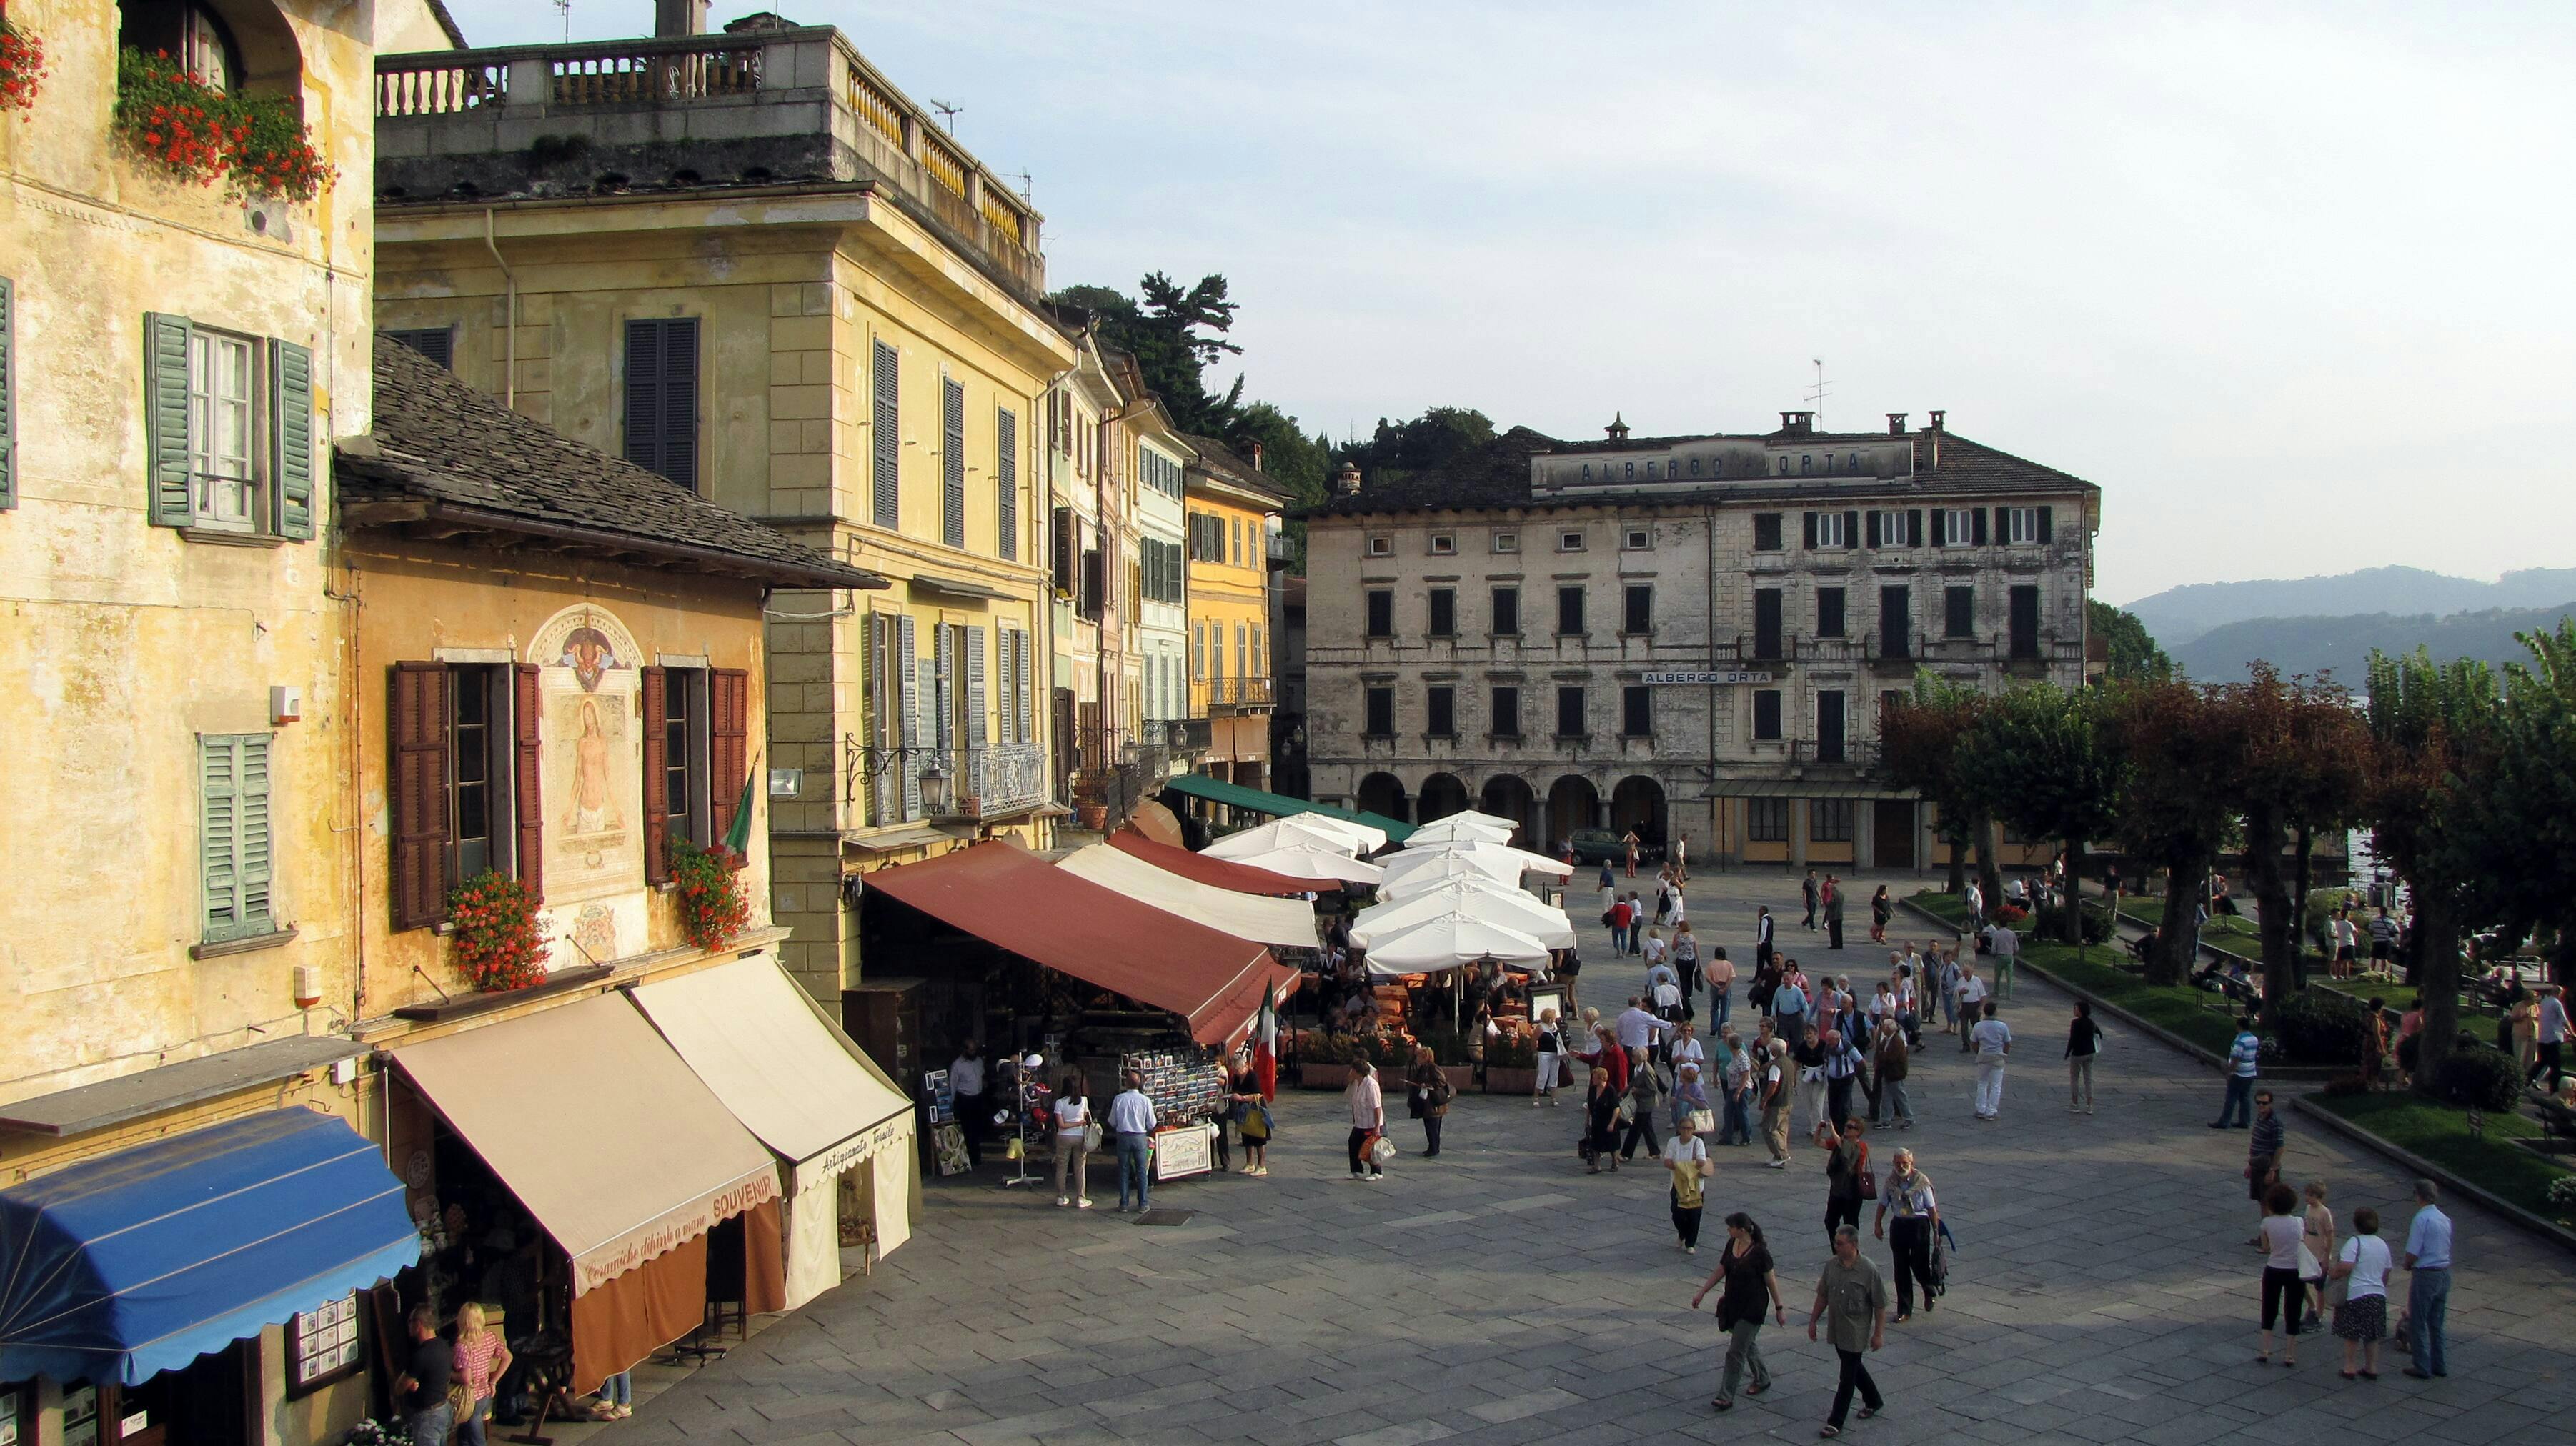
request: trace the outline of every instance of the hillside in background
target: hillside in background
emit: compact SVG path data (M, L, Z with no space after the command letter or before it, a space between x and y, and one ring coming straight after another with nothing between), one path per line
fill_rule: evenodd
M2412 567L2390 566L2331 576L2186 585L2166 590L2124 605L2164 647L2189 666L2185 645L2226 625L2249 626L2255 622L2313 624L2330 618L2360 622L2373 616L2409 623L2478 610L2509 609L2551 609L2576 596L2576 569L2531 569L2507 573L2493 583L2444 575Z
M2529 652L2514 639L2517 632L2554 628L2559 618L2576 611L2576 601L2538 608L2490 609L2442 616L2378 613L2338 616L2254 617L2213 627L2179 646L2165 643L2176 664L2193 679L2205 682L2242 681L2250 662L2261 658L2288 675L2333 672L2337 680L2355 689L2363 685L2372 648L2398 654L2425 645L2436 659L2473 656L2495 664L2529 661Z

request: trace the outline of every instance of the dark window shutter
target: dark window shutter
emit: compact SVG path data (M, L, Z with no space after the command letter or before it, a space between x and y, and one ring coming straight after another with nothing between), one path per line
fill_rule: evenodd
M271 340L274 466L278 499L277 525L281 536L303 541L314 537L314 450L313 355L309 348L283 340Z
M1993 538L1998 545L2010 542L2009 508L1999 506L1993 509Z
M0 276L0 511L15 507L14 346L14 295L12 281Z
M1879 512L1873 509L1867 514L1866 531L1866 545L1874 550L1882 546L1880 521L1881 517Z
M1980 546L1985 545L1988 540L1987 511L1981 507L1969 510L1973 528L1972 544Z
M1003 409L997 414L997 452L998 556L1015 561L1018 557L1019 499L1018 495L1017 418L1011 410Z
M625 459L656 472L676 484L695 490L697 484L698 320L694 318L629 319L626 336Z
M929 741L924 715L916 618L904 613L896 618L898 665L901 687L903 817L907 821L917 820L922 814L920 775L925 755L917 751L928 746Z
M1095 549L1083 551L1080 612L1084 617L1097 620L1103 611L1106 573L1103 553Z
M1782 516L1778 513L1757 513L1754 517L1754 550L1780 550L1782 546Z
M708 674L710 705L710 830L720 838L728 834L750 778L747 727L748 718L749 672L739 669L715 669Z
M656 885L671 881L669 849L670 819L667 810L667 745L668 671L660 666L642 669L643 745L643 838L646 882Z
M2044 505L2036 508L2038 539L2044 545L2053 541L2053 507Z
M407 347L441 367L453 370L454 329L450 327L387 329L383 333L388 339Z
M949 548L965 548L965 407L963 386L953 379L943 378L942 511L943 526L942 539Z
M872 480L872 519L875 525L888 531L900 528L899 460L901 456L899 354L896 348L881 341L873 345Z
M1859 534L1859 513L1855 510L1847 510L1844 514L1843 540L1846 547L1852 546L1853 541Z
M1778 740L1781 736L1781 693L1776 690L1759 690L1753 693L1754 737L1758 740Z
M1931 536L1930 545L1937 548L1947 546L1946 527L1947 511L1940 509L1933 509L1931 516Z
M448 672L436 662L406 662L393 665L389 682L392 765L388 799L392 840L391 894L393 930L433 926L446 916L446 871L448 835Z
M1652 735L1652 687L1643 685L1628 685L1623 688L1623 733L1632 737L1646 737Z
M182 527L193 526L193 484L189 447L188 369L192 325L187 318L163 313L145 314L146 340L145 388L150 523L157 526Z
M544 891L542 846L543 816L541 773L541 668L534 664L517 664L513 670L513 801L516 823L516 877L542 901ZM647 793L651 791L653 780L647 779Z
M1817 545L1817 518L1813 511L1802 513L1803 543L1804 547L1812 551Z
M1076 514L1070 506L1059 506L1053 510L1053 554L1052 559L1054 588L1060 594L1070 596L1074 593L1078 561L1078 538Z
M1015 672L1016 678L1016 716L1014 740L1026 744L1034 741L1034 709L1032 685L1032 634L1025 630L1015 632L1016 642Z
M1909 509L1907 513L1908 546L1922 546L1924 542L1924 512L1920 509Z

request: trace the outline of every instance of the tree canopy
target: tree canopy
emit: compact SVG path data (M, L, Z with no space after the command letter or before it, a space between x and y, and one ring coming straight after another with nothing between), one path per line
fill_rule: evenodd
M1492 441L1497 434L1491 420L1478 409L1436 405L1425 410L1419 417L1399 422L1380 417L1370 438L1346 442L1333 450L1332 463L1335 470L1344 462L1354 463L1369 482L1385 481L1442 466L1460 455Z
M2067 864L2066 939L2081 942L2081 881L2086 840L2107 835L2116 820L2127 769L2124 760L2107 745L2099 722L2108 705L2104 694L2092 689L2065 690L2046 683L2014 689L1980 708L1960 740L1954 766L1964 794L2025 838L2061 840Z
M2131 613L2096 599L2087 599L2088 630L2106 638L2108 653L2107 677L2113 682L2161 681L2173 676L2174 664L2149 633L2143 622Z
M1227 339L1239 304L1229 298L1226 277L1210 273L1186 289L1158 270L1139 280L1140 300L1106 287L1079 285L1056 291L1049 300L1089 311L1097 318L1103 344L1134 355L1148 387L1157 395L1182 431L1232 440L1245 384L1241 377L1223 398L1210 394L1203 381L1204 369L1227 355L1241 354L1241 347Z
M2424 1012L2416 1084L2428 1093L2456 1040L2461 932L2471 915L2480 880L2481 847L2471 826L2481 786L2492 762L2497 729L2494 675L2484 662L2462 659L2439 665L2422 649L2400 658L2374 652L2370 663L2367 716L2376 744L2368 805L2375 847L2407 881L2414 905L2409 947Z

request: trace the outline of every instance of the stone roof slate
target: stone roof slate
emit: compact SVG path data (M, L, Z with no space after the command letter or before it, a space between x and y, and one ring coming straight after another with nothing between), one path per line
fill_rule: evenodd
M1199 460L1191 465L1192 470L1202 470L1230 484L1258 492L1283 502L1287 500L1287 492L1217 439L1186 433L1175 433L1180 440L1198 454Z
M417 352L379 334L375 341L372 449L343 448L333 461L336 490L343 503L414 499L507 532L514 522L549 533L582 535L608 551L633 551L699 562L705 570L738 572L783 586L881 588L883 576L844 564L795 539L718 506L640 466L582 444L506 407Z

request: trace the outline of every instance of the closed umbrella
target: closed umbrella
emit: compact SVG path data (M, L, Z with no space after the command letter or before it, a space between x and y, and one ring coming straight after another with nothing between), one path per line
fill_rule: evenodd
M1509 966L1532 970L1546 967L1550 957L1548 947L1526 933L1453 912L1380 937L1364 951L1368 968L1373 975L1384 976L1437 972L1492 959Z
M1355 859L1339 851L1314 847L1282 846L1263 853L1234 858L1230 861L1294 878L1338 880L1345 883L1376 884L1384 872L1378 866Z
M1565 912L1517 891L1497 889L1470 881L1456 881L1365 910L1353 918L1349 934L1354 945L1367 949L1373 940L1448 914L1462 914L1525 933L1550 949L1569 949L1575 947L1575 932Z

